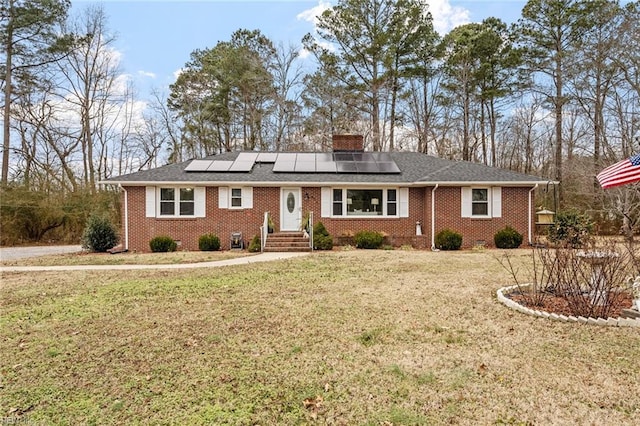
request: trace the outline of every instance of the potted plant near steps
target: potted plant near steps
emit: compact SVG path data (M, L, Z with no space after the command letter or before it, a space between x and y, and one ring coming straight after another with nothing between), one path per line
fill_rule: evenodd
M310 233L310 212L306 212L302 218L300 226L300 230L304 232L307 238Z
M269 234L273 233L275 228L275 225L270 215L269 214L267 221L267 229Z

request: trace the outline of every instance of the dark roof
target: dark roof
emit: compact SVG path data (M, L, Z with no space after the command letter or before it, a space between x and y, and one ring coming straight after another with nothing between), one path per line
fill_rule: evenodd
M102 183L130 186L138 184L169 183L179 184L184 183L212 184L219 183L261 183L266 186L282 183L307 183L311 184L330 183L376 183L430 185L437 183L442 185L468 183L499 183L507 185L531 185L548 182L542 178L470 162L448 160L416 152L392 152L391 155L401 172L392 174L320 173L307 173L273 172L274 163L255 163L250 172L188 172L184 170L192 160L141 171L104 180ZM233 161L237 158L239 152L231 152L209 157L209 159Z

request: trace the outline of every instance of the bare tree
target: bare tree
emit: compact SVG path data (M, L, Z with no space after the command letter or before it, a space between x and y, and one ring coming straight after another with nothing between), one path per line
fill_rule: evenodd
M119 70L118 59L112 46L116 38L108 33L106 16L103 8L98 6L88 6L69 26L73 33L86 34L84 42L62 61L59 62L59 71L62 77L59 93L62 99L70 104L79 116L80 142L82 158L84 185L94 192L108 153L107 144L109 139L107 133L110 132L118 119L118 103L122 102L118 78Z

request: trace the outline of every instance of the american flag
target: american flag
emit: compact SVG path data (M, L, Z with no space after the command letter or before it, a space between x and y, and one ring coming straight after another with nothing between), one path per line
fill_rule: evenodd
M637 154L627 159L623 160L608 167L601 171L597 176L597 178L602 188L609 188L621 185L632 183L640 180L640 154Z

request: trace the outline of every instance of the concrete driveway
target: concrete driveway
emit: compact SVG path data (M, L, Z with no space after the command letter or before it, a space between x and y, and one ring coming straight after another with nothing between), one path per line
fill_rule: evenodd
M41 256L58 254L73 253L81 251L82 249L80 245L65 245L61 246L43 246L21 247L0 247L0 261L4 261L28 258Z

